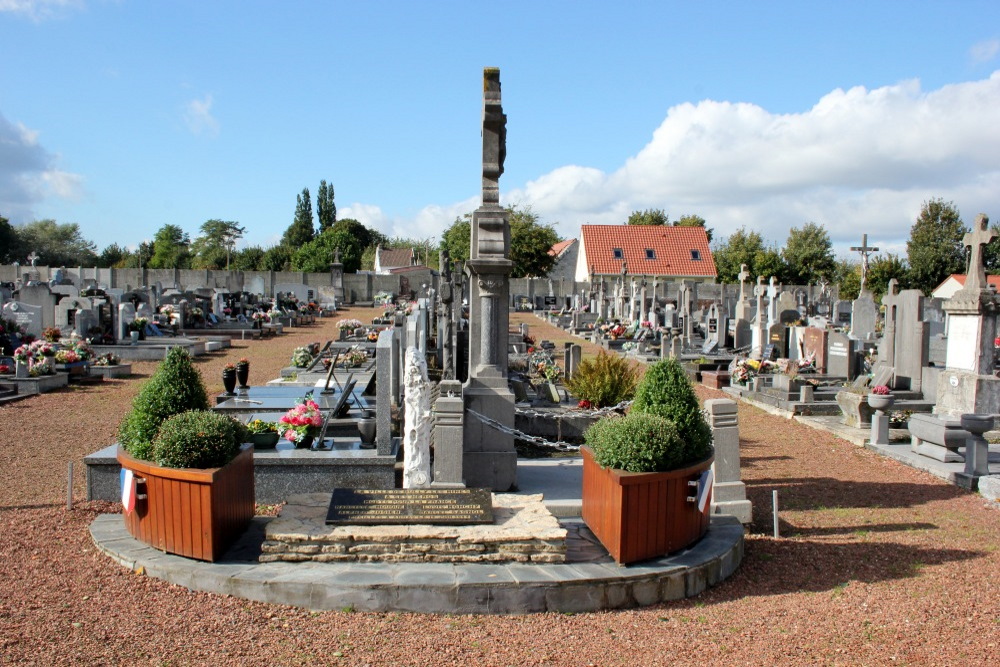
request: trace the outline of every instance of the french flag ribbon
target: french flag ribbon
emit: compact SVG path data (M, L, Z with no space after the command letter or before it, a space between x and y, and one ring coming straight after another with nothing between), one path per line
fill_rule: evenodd
M711 497L711 493L714 481L714 474L712 468L710 468L702 473L698 482L697 502L699 512L705 512L707 506Z
M126 469L122 469L120 473L120 480L122 492L121 495L121 501L124 509L127 514L131 514L135 507L136 495L136 486L133 471Z

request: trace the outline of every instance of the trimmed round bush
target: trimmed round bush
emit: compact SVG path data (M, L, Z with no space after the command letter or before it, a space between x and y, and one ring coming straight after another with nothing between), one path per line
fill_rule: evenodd
M686 461L694 462L708 456L712 441L712 434L692 385L680 363L672 358L654 363L648 368L638 385L631 410L633 412L655 414L666 418L676 425L678 434L685 443L687 448Z
M174 468L211 468L223 466L239 454L241 445L247 437L247 427L230 417L215 412L198 410L177 414L164 421L153 443L153 460L160 466Z
M638 370L630 361L616 354L610 354L601 349L596 358L583 360L566 385L572 394L578 398L587 401L595 408L615 406L621 402L632 398L635 392L638 375Z
M208 398L200 373L195 369L187 352L181 347L170 348L166 357L133 400L132 407L119 426L119 442L130 455L140 459L153 460L152 443L163 421L176 414L191 410L207 410L209 406Z
M631 472L663 472L682 467L686 462L686 447L679 437L675 425L663 417L653 414L633 412L623 417L615 416L602 418L586 430L584 438L594 455L594 459L601 467L619 469Z

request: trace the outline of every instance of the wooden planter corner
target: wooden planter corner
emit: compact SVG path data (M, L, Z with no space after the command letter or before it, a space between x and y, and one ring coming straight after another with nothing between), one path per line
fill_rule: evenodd
M254 516L255 504L253 449L249 446L224 467L205 469L160 467L150 462L134 458L119 447L117 457L123 468L132 470L137 480L145 480L145 484L137 483L137 499L134 512L124 514L125 525L133 537L157 549L191 558L208 561L217 561L244 531Z
M687 497L697 495L696 489L688 486L688 482L698 480L701 474L712 466L714 456L682 469L660 473L633 473L615 469L603 469L596 463L588 447L581 447L583 462L582 517L619 565L666 555L691 545L707 532L710 520L710 503L706 503L705 512L699 512L696 503L688 502Z

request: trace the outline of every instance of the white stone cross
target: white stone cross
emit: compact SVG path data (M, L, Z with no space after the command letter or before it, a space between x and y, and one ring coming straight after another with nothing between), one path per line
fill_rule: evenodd
M971 232L966 234L963 238L963 245L969 249L969 262L964 290L971 291L979 291L985 288L987 283L983 261L983 248L997 236L997 232L988 226L989 220L985 214L979 214Z
M35 267L37 261L40 257L36 252L32 251L27 257L28 261L30 262L32 267Z
M746 299L745 288L745 282L749 279L750 275L748 268L746 264L741 264L741 270L738 276L740 283L740 300L743 301Z
M862 257L862 268L859 293L865 291L866 287L866 283L869 266L869 262L868 258L870 254L880 251L878 247L868 247L867 233L863 234L862 245L860 246L851 247L849 250L859 252Z

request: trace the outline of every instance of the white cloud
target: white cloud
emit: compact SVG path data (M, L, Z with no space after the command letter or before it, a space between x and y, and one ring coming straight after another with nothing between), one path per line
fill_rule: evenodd
M375 229L389 237L399 237L419 239L433 238L440 240L444 230L448 228L456 218L477 208L480 202L478 198L472 198L447 206L429 205L424 207L412 217L388 217L378 205L355 203L345 207L339 207L337 213L338 219L353 218L370 228Z
M977 64L987 63L993 60L1000 52L1000 40L995 39L980 42L972 46L968 52L972 61Z
M80 0L0 0L0 12L6 12L14 14L20 14L36 21L62 16L70 10L82 7L84 3Z
M191 100L185 105L183 117L186 124L193 134L214 137L218 136L219 130L219 123L212 113L213 98L211 94L206 94L204 98Z
M34 206L49 197L76 199L82 191L83 179L80 175L70 173L57 168L58 157L48 152L38 141L39 133L20 124L11 123L0 113L0 214L14 222L25 222L34 219Z

